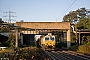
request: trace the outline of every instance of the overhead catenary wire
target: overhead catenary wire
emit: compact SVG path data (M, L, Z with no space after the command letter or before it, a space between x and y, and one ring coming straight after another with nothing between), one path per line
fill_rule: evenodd
M1 2L1 0L0 1L0 17L2 17L2 13L7 10L8 10L8 7L4 4Z
M57 20L61 19L59 18L62 17L62 15L66 13L70 7L74 4L76 0L74 0L70 5L60 16Z
M3 9L0 3L0 11L3 12ZM0 14L1 16L1 12Z
M4 12L3 11L1 8L0 11Z
M0 3L0 8L4 11L8 10L6 9L8 8L6 8L1 4Z
M10 8L11 7L9 7L2 2L0 0L0 10L2 14L3 12L5 15L3 17L6 23L6 20L9 24L10 23L13 21L13 22L17 20L14 20L10 18L13 17L11 18L17 17L11 14L15 13L16 15L16 12L14 12L10 11ZM9 8L9 11L6 10L8 10ZM5 11L6 11L6 12L5 13ZM0 15L1 17L1 14Z
M2 10L8 10L9 7L5 4L2 2L0 2L0 6L4 9Z
M62 13L65 9L66 10L66 9L72 2L71 0L66 6L64 10L63 8ZM56 18L56 22L57 20L57 18L60 17L61 14Z

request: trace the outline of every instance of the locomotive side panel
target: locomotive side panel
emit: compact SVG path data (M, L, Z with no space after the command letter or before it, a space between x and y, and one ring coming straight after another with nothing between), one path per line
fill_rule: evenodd
M44 36L41 36L40 39L40 46L43 47L45 42L43 41L45 41Z

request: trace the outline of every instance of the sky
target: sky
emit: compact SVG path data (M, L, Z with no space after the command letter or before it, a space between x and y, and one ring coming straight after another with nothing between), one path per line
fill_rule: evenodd
M5 17L7 18L3 17L7 15L8 16L8 13L7 14L2 12L7 12L10 10L11 12L15 12L16 13L12 13L11 16L15 16L17 17L12 17L10 18L17 21L15 22L21 22L19 21L24 20L24 22L61 22L63 19L62 18L71 11L74 11L80 8L85 7L86 9L90 9L90 0L0 0L0 19L1 17L4 21L8 21L5 19L8 19L8 17Z

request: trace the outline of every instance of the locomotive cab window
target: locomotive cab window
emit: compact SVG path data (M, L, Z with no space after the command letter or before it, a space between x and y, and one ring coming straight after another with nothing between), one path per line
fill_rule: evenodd
M54 40L54 37L49 38L52 40Z
M45 37L45 40L49 40L49 37Z

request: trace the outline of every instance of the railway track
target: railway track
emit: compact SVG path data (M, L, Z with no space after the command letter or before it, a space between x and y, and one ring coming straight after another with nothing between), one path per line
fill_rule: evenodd
M51 59L52 60L90 60L90 56L88 55L83 54L72 51L44 51Z
M46 51L47 55L53 60L60 60L61 58L62 57L57 57L57 55L50 52Z
M75 56L78 60L79 57L79 59L90 60L90 55L86 55L81 53L79 53L72 51L61 51L69 55Z

